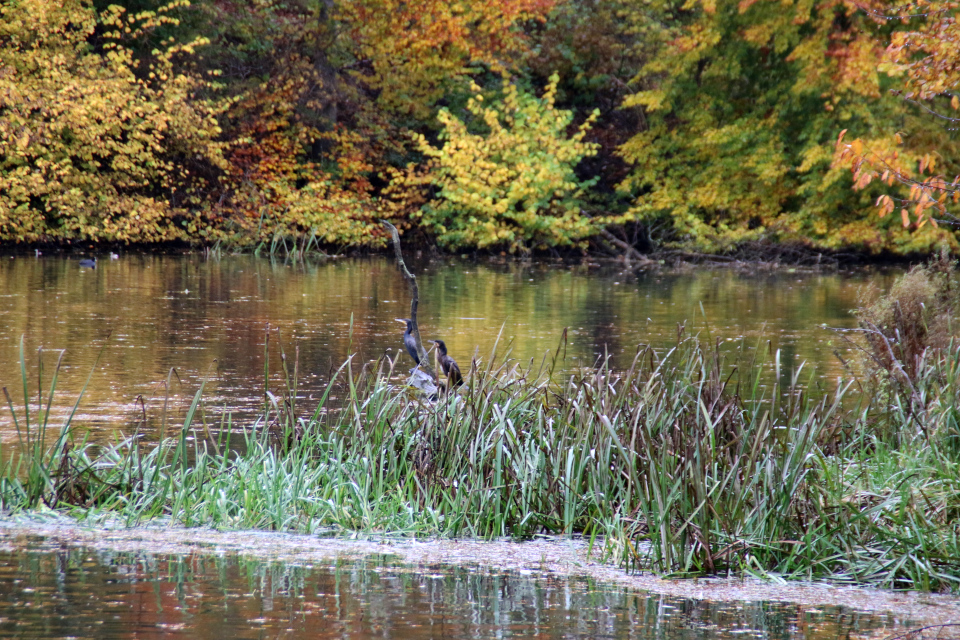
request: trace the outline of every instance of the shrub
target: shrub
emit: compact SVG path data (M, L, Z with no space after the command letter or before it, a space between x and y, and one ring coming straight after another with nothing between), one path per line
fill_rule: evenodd
M467 110L487 131L483 133L471 133L467 124L443 108L437 117L444 127L441 137L447 143L440 149L432 147L421 134L417 139L420 151L434 159L432 181L439 189L440 202L423 207L422 218L438 235L439 243L452 247L469 246L475 247L506 246L512 251L532 248L576 245L595 231L594 222L582 214L577 199L595 181L580 181L573 171L582 158L595 155L599 146L582 140L599 113L596 109L571 138L566 135L574 113L554 107L559 76L554 73L540 99L519 90L515 84L505 82L504 97L484 107L484 98L476 84L472 85L475 96L468 101Z
M926 264L915 266L895 283L888 294L880 297L868 304L862 299L860 308L856 313L865 337L868 371L887 376L902 383L913 384L930 349L941 351L949 346L955 334L953 319L960 301L956 265L944 253Z

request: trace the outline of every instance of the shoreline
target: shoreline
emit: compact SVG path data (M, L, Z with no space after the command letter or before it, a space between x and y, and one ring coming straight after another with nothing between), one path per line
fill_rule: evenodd
M936 257L936 253L902 255L889 253L875 254L867 251L818 249L801 245L771 243L740 247L725 253L711 253L683 247L660 247L642 254L637 250L612 252L596 249L577 250L569 248L550 251L533 251L527 254L511 253L506 251L479 249L451 250L412 237L404 239L409 261L463 259L482 262L507 263L619 264L633 269L672 270L696 267L770 270L796 268L806 271L832 271L847 269L865 269L904 268ZM92 241L72 243L21 243L0 242L0 259L55 257L70 259L96 255L195 255L202 258L217 259L232 255L257 255L258 251L255 244L213 248L209 246L180 242L152 244L126 244ZM286 257L290 261L385 258L392 261L393 249L387 244L382 247L359 246L345 247L341 253L310 252L301 254L295 259L267 252L260 256L266 259Z

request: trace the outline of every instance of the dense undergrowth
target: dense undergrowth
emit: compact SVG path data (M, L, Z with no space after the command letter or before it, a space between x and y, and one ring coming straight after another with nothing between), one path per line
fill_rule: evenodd
M760 349L742 349L736 362L726 362L718 350L682 335L671 349L640 348L628 371L613 371L604 365L570 374L558 353L530 369L492 355L474 366L459 391L433 401L398 383L390 360L355 373L350 360L343 365L316 406L297 406L294 376L285 376L277 395L268 392L262 416L251 425L233 425L228 414L212 425L200 389L180 425L153 443L134 434L108 446L87 444L69 416L61 427L48 424L56 374L45 397L31 394L24 373L23 408L6 398L21 440L0 471L0 502L5 513L49 507L86 520L118 519L132 526L158 517L179 525L267 529L332 534L351 532L454 537L528 537L541 533L584 534L596 553L630 568L673 574L715 573L730 570L798 578L822 578L903 588L957 591L960 578L960 345L950 342L913 353L909 377L900 351L889 350L890 362L878 359L870 344L905 344L904 331L930 324L924 316L902 327L882 322L888 300L860 311L868 336L886 335L886 340L863 341L864 353L877 366L848 381L825 382L800 372L781 372L778 354L757 358ZM936 296L954 277L928 266L910 273L915 291ZM762 370L771 368L785 386L763 384ZM328 400L334 390L344 400L336 406ZM933 331L915 339L933 344ZM919 280L940 284L916 289Z

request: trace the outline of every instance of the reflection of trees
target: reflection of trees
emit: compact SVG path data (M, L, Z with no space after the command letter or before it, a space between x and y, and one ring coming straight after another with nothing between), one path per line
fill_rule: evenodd
M553 576L530 577L466 567L431 566L420 570L383 558L355 559L343 558L330 565L313 568L232 555L168 554L68 548L54 552L8 553L5 559L9 578L0 585L0 620L15 620L23 635L52 637L95 636L104 631L103 620L111 621L112 629L139 630L181 630L186 637L208 638L244 636L253 626L268 637L289 635L316 638L368 637L385 635L383 630L400 629L407 638L488 637L499 635L549 637L726 637L728 630L751 631L754 635L815 640L848 637L886 627L886 617L843 614L839 607L760 602L720 602L671 597L603 584L589 578ZM23 607L24 594L30 594L31 607Z
M81 407L86 419L125 418L134 412L134 398L143 394L151 411L163 400L161 387L173 366L184 383L172 385L185 403L206 377L209 404L251 408L259 404L262 391L264 334L267 325L279 331L289 359L299 346L302 393L318 394L330 374L352 352L362 363L400 350L400 334L392 318L404 316L409 304L406 286L389 260L376 258L291 267L245 256L207 262L188 257L147 255L102 262L96 270L79 270L75 260L21 258L0 262L0 383L12 389L20 387L16 348L21 334L26 336L32 388L36 383L35 347L68 350L59 384L63 406L79 391L102 344L107 346ZM421 291L421 327L425 338L444 338L454 357L467 366L476 348L486 359L503 325L503 344L514 338L512 355L525 362L555 351L564 327L570 327L567 366L593 363L606 345L616 367L628 367L638 343L662 347L675 343L677 322L687 322L688 331L725 339L746 338L748 347L771 339L774 347L787 344L819 371L835 375L841 371L825 341L834 337L817 325L852 326L851 309L863 278L782 273L745 276L727 271L699 271L683 275L618 273L584 266L569 267L558 264L482 264L454 261L416 265ZM274 333L269 366L278 381L279 357ZM0 430L8 429L9 417L0 413ZM46 364L48 373L57 356L51 352Z
M750 277L730 271L707 271L681 275L659 274L610 274L584 268L561 268L471 265L465 272L454 268L434 269L422 279L426 333L434 326L457 337L455 355L469 356L475 344L486 355L502 322L506 321L505 334L519 336L513 355L523 359L539 356L555 347L564 326L572 327L570 352L591 363L606 343L617 366L628 366L638 343L666 346L674 343L677 323L686 322L688 332L730 340L745 338L751 347L761 339L776 348L786 340L802 358L821 371L840 372L831 350L823 347L833 336L818 325L852 326L854 320L847 310L854 306L861 280L834 275L789 274L784 272ZM482 317L484 321L467 321L463 317Z

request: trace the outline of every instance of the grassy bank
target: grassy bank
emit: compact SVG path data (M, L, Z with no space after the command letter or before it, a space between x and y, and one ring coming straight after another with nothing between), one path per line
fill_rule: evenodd
M603 366L569 375L555 358L529 368L487 357L458 392L434 402L397 383L389 362L357 372L346 362L317 405L305 407L292 401L295 379L286 376L253 425L233 425L227 413L213 425L199 389L182 423L151 444L134 434L109 446L88 445L70 420L55 426L47 421L57 375L43 395L30 391L24 374L23 405L6 398L21 440L0 471L0 501L5 512L49 507L86 519L118 518L132 526L156 517L187 526L272 529L313 533L388 532L417 536L526 537L539 533L581 533L592 541L596 552L625 566L674 575L734 570L934 590L959 589L960 569L960 349L951 345L918 362L909 383L830 382L831 392L819 389L825 382L795 374L788 388L762 386L761 367L780 367L776 353L767 361L753 361L746 349L735 366L694 339L681 339L672 350L640 349L630 370L615 372ZM327 401L332 389L344 400L336 407Z

